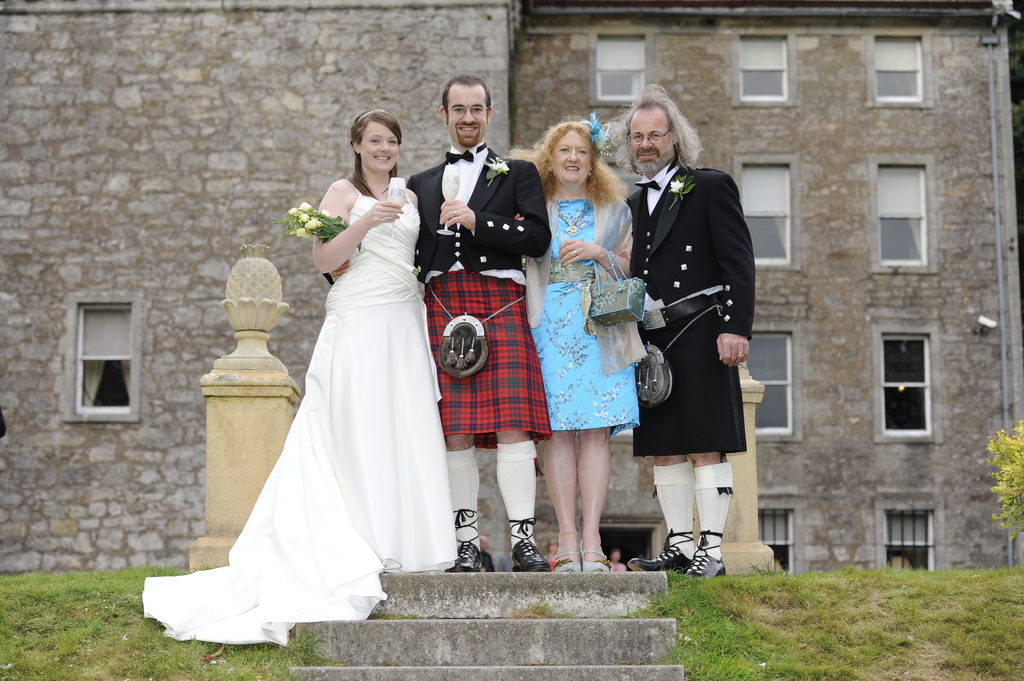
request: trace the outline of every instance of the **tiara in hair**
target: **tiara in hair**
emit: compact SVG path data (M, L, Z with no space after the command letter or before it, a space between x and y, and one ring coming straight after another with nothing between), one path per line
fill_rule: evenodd
M359 116L356 120L357 123L364 118L369 115L375 113L385 113L391 115L391 112L385 109L379 108L377 109L373 109L365 112Z

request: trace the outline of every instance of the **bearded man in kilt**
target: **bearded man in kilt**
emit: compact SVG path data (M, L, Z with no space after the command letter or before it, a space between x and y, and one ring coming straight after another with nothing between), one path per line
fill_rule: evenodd
M436 358L447 326L460 315L470 315L482 323L488 354L481 370L459 378L439 369L440 413L446 439L453 508L459 552L452 572L479 572L481 561L477 524L479 480L477 449L497 449L497 480L508 515L512 538L513 571L551 572L550 564L538 551L533 538L536 485L536 442L550 438L550 426L537 354L527 320L522 256L542 256L551 242L540 176L532 163L502 160L483 142L493 111L489 89L482 77L461 73L446 83L439 112L449 131L451 146L446 162L409 178L408 188L418 195L421 224L415 260L426 287L425 297L431 341ZM442 194L442 181L447 165L457 168L460 180L457 196L446 201Z
M726 573L720 548L732 493L732 468L724 455L747 450L737 365L747 359L753 321L755 268L750 234L743 215L736 184L729 175L716 170L694 168L701 146L696 132L661 85L648 85L618 121L620 163L645 177L627 201L633 212L634 244L630 271L644 280L648 291L640 338L664 351L672 372L674 387L666 400L647 409L641 403L639 427L634 430L634 456L654 456L654 484L669 532L662 553L653 559L631 559L628 568L643 571L681 569L690 577L710 577ZM695 499L701 527L700 541L693 542L693 512Z

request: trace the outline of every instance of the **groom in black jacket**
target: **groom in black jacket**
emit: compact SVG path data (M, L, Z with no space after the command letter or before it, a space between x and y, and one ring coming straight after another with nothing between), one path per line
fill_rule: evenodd
M550 425L538 359L526 315L523 256L543 256L552 240L539 173L531 163L503 160L486 146L485 133L493 114L489 89L484 79L472 74L458 74L445 85L439 114L448 128L451 144L445 163L410 177L407 187L418 195L421 224L414 260L426 285L425 301L433 350L438 352L445 329L454 316L471 315L482 322L490 353L481 371L459 379L437 370L442 399L439 404L446 441L453 507L459 551L453 572L479 572L481 563L477 522L479 479L476 448L497 448L497 480L509 519L513 546L513 571L550 572L550 565L537 549L533 537L536 488L535 442L550 438ZM447 165L455 165L460 174L459 194L449 201L442 197L442 178ZM438 233L450 228L454 234Z

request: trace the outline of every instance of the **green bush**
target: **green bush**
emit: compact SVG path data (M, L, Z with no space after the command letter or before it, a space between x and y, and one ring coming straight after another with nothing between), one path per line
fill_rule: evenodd
M989 439L988 450L994 457L987 462L999 468L996 472L989 473L989 477L996 479L997 483L992 489L997 495L1002 505L1002 514L993 515L992 519L1001 521L1003 527L1011 530L1011 538L1016 536L1019 530L1024 528L1024 421L1018 421L1012 435L1003 429Z

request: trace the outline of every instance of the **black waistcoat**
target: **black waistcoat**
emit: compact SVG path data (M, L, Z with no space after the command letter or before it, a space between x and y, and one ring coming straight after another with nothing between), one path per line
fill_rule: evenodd
M660 300L661 296L647 270L649 258L655 235L655 230L663 210L666 196L669 192L664 190L657 203L653 214L649 214L646 192L643 192L639 198L640 203L639 220L638 228L635 233L634 248L638 248L640 252L638 260L639 271L633 273L634 276L639 276L645 283L647 295L653 300Z
M448 272L461 255L464 239L472 237L468 229L460 234L453 223L452 228L456 235L438 235L431 263L426 268L427 272L433 271ZM472 271L472 259L468 258L461 262L468 271Z

